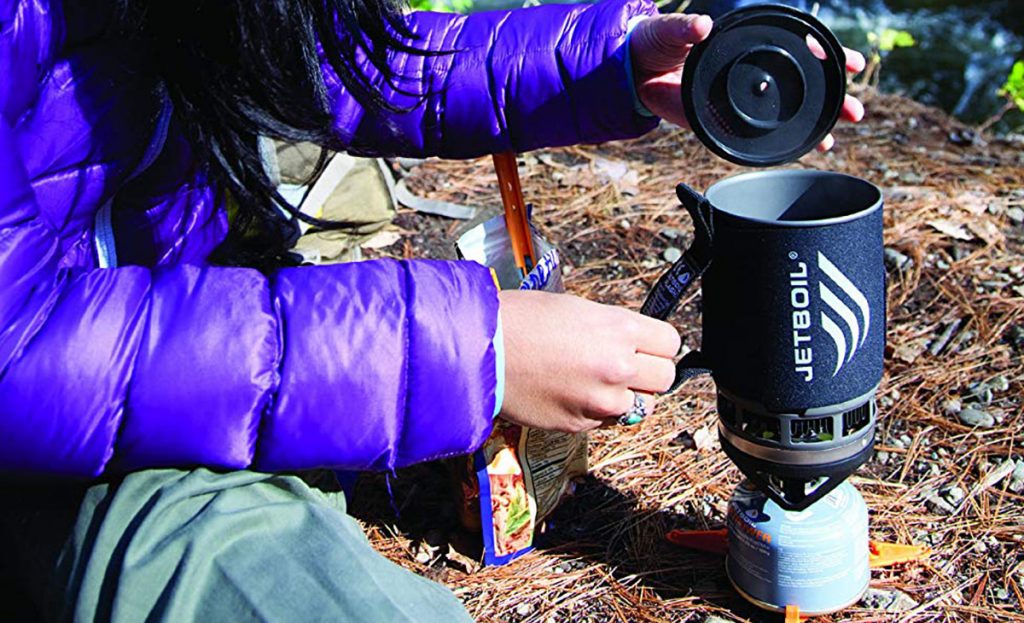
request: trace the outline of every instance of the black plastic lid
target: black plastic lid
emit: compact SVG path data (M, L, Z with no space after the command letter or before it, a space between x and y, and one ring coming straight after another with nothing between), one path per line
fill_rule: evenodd
M722 158L747 166L769 166L792 161L811 151L829 132L838 120L846 90L845 55L839 42L829 29L808 13L786 6L766 4L746 7L730 12L718 19L708 38L693 48L684 66L682 98L686 115L693 130L704 144ZM815 38L826 52L825 60L817 59L808 46L808 37Z

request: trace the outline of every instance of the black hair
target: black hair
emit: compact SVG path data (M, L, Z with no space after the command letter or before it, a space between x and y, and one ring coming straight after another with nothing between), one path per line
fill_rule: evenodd
M363 106L394 111L402 110L385 100L358 65L362 56L395 88L407 94L400 86L404 79L389 67L386 55L393 50L429 55L408 43L415 39L403 18L405 0L117 0L124 28L145 44L196 151L218 183L231 194L234 204L230 233L211 258L218 263L250 265L265 269L288 261L286 251L298 233L294 217L322 228L342 227L347 223L327 222L297 213L277 192L262 164L259 136L324 144L336 142L331 132L331 113L321 68L320 49L344 86Z

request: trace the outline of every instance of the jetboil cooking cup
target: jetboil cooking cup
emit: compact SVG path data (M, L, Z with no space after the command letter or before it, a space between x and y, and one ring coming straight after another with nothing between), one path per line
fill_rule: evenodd
M838 173L808 170L773 170L743 174L715 183L703 196L681 183L676 192L695 222L695 241L680 260L656 283L641 311L660 320L668 317L688 288L703 275L702 349L683 358L678 364L676 385L693 376L710 371L716 383L722 448L744 473L785 509L802 510L837 486L870 456L873 445L875 393L882 376L885 335L885 278L882 235L882 198L879 189L867 181Z

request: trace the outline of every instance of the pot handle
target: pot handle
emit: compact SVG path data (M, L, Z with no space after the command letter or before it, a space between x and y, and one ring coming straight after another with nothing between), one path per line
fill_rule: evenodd
M641 309L642 314L661 320L667 319L676 308L684 295L701 276L711 263L711 254L714 229L713 214L710 203L705 197L685 184L678 184L676 191L679 199L690 215L694 224L694 239L690 246L683 254L658 280L649 293ZM675 380L667 393L672 392L688 379L705 374L711 373L704 356L698 351L691 351L677 363Z

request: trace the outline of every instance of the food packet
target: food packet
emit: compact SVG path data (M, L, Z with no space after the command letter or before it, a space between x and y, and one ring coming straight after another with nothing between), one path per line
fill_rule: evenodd
M454 463L458 511L461 522L466 528L482 532L485 565L503 565L530 551L545 519L572 487L574 478L584 475L587 470L587 435L548 431L515 425L498 418L490 436L477 452ZM515 264L503 216L499 215L467 232L457 240L456 248L461 258L478 262L492 269L500 288L534 289L555 292L564 292L559 255L555 248L530 228L534 249L538 256L537 265L524 280Z

